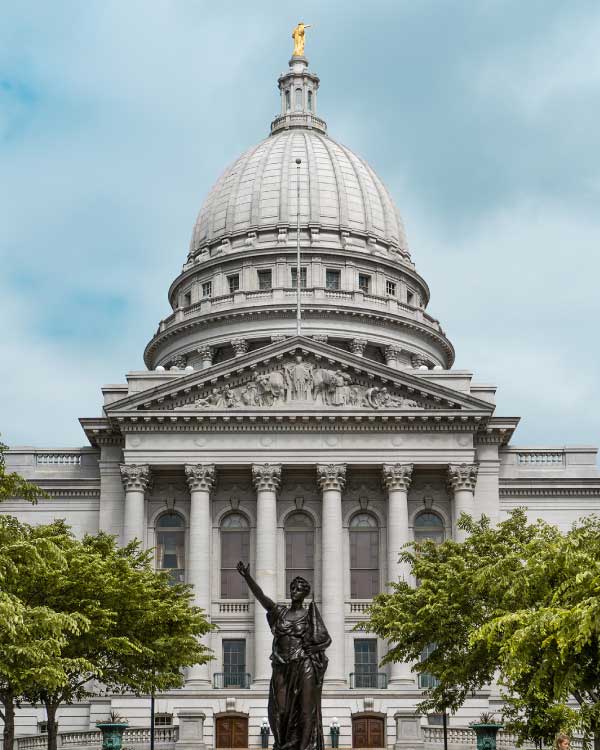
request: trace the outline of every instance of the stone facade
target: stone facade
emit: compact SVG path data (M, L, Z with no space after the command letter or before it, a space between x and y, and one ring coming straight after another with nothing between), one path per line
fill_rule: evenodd
M361 683L356 641L367 637L352 630L364 617L370 599L356 596L351 568L353 519L367 519L378 550L370 568L375 590L409 573L397 557L402 546L424 532L461 539L455 520L462 511L499 520L517 505L564 528L583 515L600 511L600 487L595 448L514 447L511 441L519 420L495 415L494 386L478 385L470 372L451 369L455 353L438 322L424 311L430 296L410 257L401 221L385 187L366 163L331 140L315 110L318 79L298 57L279 81L283 107L267 139L241 157L220 179L199 214L188 258L168 294L173 308L145 350L148 371L127 373L125 384L104 387L102 416L80 419L90 446L81 449L11 448L7 467L42 485L52 496L33 507L16 498L1 509L35 523L65 516L78 535L105 530L125 542L136 537L149 548L157 547L161 518L175 513L182 523L177 573L194 586L195 600L220 628L206 639L216 658L209 664L188 671L185 689L157 697L157 709L179 726L179 744L189 750L215 747L218 722L228 717L248 723L248 746L260 746L259 728L266 711L271 637L263 614L249 598L224 596L222 543L226 520L234 514L247 524L251 567L267 595L286 600L286 521L300 510L314 529L314 595L333 638L323 697L325 736L334 717L341 723L340 747L350 747L370 721L383 747L422 748L437 732L413 712L422 692L408 664L377 668L372 684ZM60 731L87 732L113 707L125 715L133 726L149 726L147 699L110 695L59 711ZM296 158L300 158L300 206L303 320L299 337L295 328ZM244 641L246 684L225 688L224 641ZM501 699L493 686L472 697L451 723L455 735L484 709L496 710ZM18 713L18 734L34 735L43 716L40 708L26 705ZM381 660L387 644L377 641L373 654ZM433 533L420 525L423 519L438 524Z

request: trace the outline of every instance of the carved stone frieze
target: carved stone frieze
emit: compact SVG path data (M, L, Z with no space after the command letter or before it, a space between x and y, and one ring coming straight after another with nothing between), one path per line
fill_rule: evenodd
M241 385L216 385L207 390L191 404L177 407L177 409L206 409L274 407L292 404L304 407L366 408L378 410L387 408L420 409L425 408L413 399L405 397L384 385L380 386L359 381L343 369L330 369L321 366L319 362L313 363L305 360L300 354L278 365L276 369L255 372Z
M386 362L390 360L397 360L400 358L402 350L400 346L394 345L388 345L385 349L385 355Z
M183 354L178 354L180 355L175 356L173 360L173 366L179 369L184 369L187 364L187 356Z
M255 487L258 492L267 490L272 491L278 491L281 481L281 464L252 464L252 476Z
M383 464L383 478L384 484L387 490L399 490L408 491L412 478L413 464L403 464L398 463L394 464Z
M366 347L368 343L367 339L363 338L353 338L350 343L350 348L353 353L359 356L363 356Z
M343 491L346 480L346 464L317 464L317 481L321 490L334 490Z
M474 492L476 484L478 472L479 464L464 464L450 464L448 467L448 477L449 483L454 491L461 490L467 490Z
M149 487L151 483L151 474L149 465L121 464L120 468L123 485L126 491L140 491L145 492Z
M185 472L188 485L191 492L196 491L202 491L211 492L215 484L216 470L214 464L185 464Z

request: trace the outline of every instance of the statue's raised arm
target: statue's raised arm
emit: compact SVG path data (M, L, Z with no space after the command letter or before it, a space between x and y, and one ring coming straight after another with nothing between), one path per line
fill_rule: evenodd
M254 580L249 571L249 564L245 564L240 560L237 565L237 570L246 581L251 591L263 607L268 611L272 609L276 604L268 597L264 593L256 581Z

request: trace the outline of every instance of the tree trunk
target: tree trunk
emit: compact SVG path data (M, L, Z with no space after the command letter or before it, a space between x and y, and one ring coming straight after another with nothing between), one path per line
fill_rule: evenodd
M6 750L12 750L13 748L15 736L15 712L14 697L10 694L1 693L0 699L4 707L3 748Z
M56 714L59 704L47 702L45 703L47 716L47 750L57 750L57 735L58 725L56 721Z

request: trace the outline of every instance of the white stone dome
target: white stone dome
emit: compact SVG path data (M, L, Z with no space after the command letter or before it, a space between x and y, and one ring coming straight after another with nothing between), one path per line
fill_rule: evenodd
M318 229L329 237L337 233L343 246L346 238L383 246L407 256L408 249L402 220L386 187L367 162L316 128L292 128L277 131L240 156L221 176L210 192L198 216L193 232L190 251L193 255L227 238L234 238L254 232L258 235L282 227L295 228L297 217L297 178L296 159L301 159L300 176L300 224Z

